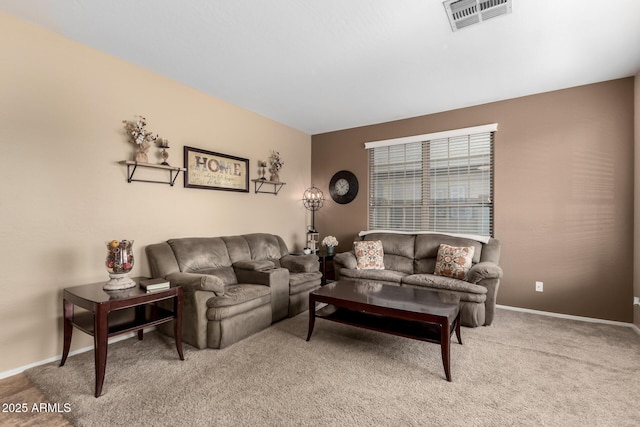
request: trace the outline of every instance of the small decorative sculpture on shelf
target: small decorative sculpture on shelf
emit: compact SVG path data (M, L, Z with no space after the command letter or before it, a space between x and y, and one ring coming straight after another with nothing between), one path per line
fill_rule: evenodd
M269 170L271 174L270 181L275 182L280 182L279 173L284 165L284 162L281 157L279 151L272 151L269 161L270 161L270 168Z
M134 160L140 163L148 163L148 156L147 154L152 142L154 142L158 137L158 135L154 136L152 135L154 134L146 129L146 118L142 116L136 116L136 120L132 121L123 120L125 128L131 142L135 144L137 147Z
M258 171L259 179L262 180L266 180L266 171L265 169L267 165L267 162L263 160L258 160L258 165L259 169Z
M167 161L169 154L166 150L171 147L169 147L169 143L168 139L158 138L156 143L157 143L158 148L162 149L161 150L161 155L163 159L163 163L159 163L162 165L169 166L169 164Z

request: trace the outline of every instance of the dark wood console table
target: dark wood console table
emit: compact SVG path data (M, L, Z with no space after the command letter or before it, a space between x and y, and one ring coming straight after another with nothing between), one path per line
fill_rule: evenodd
M137 331L138 340L143 340L143 328L153 326L174 320L174 337L180 360L184 360L181 335L183 295L182 288L178 286L172 286L168 289L148 292L138 286L124 291L103 291L104 282L66 288L63 293L64 335L63 352L60 366L64 365L69 353L73 329L73 326L94 337L95 373L95 398L101 395L105 372L107 355L108 338L125 333ZM173 299L173 312L158 306L156 302ZM89 311L74 314L74 305ZM138 277L133 279L137 282L145 277Z

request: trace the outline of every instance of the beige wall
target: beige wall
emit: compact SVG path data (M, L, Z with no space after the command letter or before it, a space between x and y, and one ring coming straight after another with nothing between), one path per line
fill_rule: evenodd
M367 227L367 153L363 146L364 142L487 124L496 122L500 125L495 140L495 236L502 241L501 265L505 271L498 297L498 304L566 314L627 322L632 322L633 270L629 263L633 247L633 126L634 78L618 80L387 123L312 136L312 182L326 193L328 200L318 214L317 227L321 235L334 234L340 242L339 251L349 250L354 235ZM342 169L352 170L360 181L360 192L352 204L338 206L328 196L328 184L333 174ZM544 281L544 293L537 293L534 289L535 281Z
M21 21L0 12L0 143L3 168L0 181L0 323L1 373L61 354L61 294L64 287L106 280L104 240L135 239L135 275L149 274L143 248L148 244L179 236L212 236L267 231L281 235L290 246L303 246L307 211L301 206L301 195L310 182L311 140L310 136L204 94L183 85ZM280 178L287 183L278 196L183 188L182 174L175 186L126 182L126 168L117 162L131 158L134 146L126 141L121 121L137 114L146 115L151 130L171 140L169 163L182 166L182 147L188 145L250 159L251 178L257 178L256 160L267 158L272 148L280 151L286 163ZM92 344L88 337L76 330L71 350Z

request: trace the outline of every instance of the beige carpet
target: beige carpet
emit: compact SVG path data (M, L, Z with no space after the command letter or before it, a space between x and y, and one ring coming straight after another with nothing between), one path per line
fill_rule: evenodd
M26 372L52 403L71 403L71 412L66 416L77 426L131 425L311 426L640 426L640 337L630 328L581 322L499 309L493 326L462 330L464 345L452 344L452 383L445 381L439 346L355 328L318 319L311 341L306 343L307 313L278 323L264 331L223 350L198 350L186 345L184 362L179 361L172 339L155 332L147 335L142 342L132 339L110 345L103 394L99 399L93 398L94 380L93 351L71 357L62 369L51 363Z

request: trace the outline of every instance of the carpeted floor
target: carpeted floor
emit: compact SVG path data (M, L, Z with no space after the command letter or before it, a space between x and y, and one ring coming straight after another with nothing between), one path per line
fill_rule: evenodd
M55 363L30 369L27 374L51 403L70 403L71 410L66 416L77 426L129 425L312 426L631 426L640 425L640 337L630 328L582 322L499 309L493 326L462 330L463 345L458 345L454 337L451 350L452 382L445 381L439 346L351 327L318 319L310 342L306 342L308 313L277 323L264 331L223 350L198 350L185 345L185 361L180 362L172 339L155 332L146 335L144 340L130 339L110 345L103 394L99 399L93 398L94 380L93 351L71 357L61 369Z

